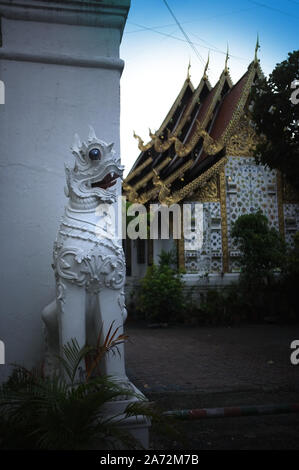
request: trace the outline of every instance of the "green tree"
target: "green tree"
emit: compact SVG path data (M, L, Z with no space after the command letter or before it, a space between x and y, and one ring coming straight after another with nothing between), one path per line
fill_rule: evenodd
M267 165L271 168L280 170L287 178L290 183L298 190L299 185L299 105L289 99L296 94L298 99L299 94L292 86L295 80L299 80L299 50L288 53L288 58L277 65L268 78L260 78L253 88L251 96L253 103L252 114L251 118L254 123L258 135L262 137L261 141L257 146L255 152L256 162Z
M241 215L236 221L232 229L232 236L238 239L241 255L240 261L242 270L242 275L250 285L261 284L268 284L273 275L273 271L277 268L281 269L284 265L285 259L285 245L278 232L273 228L269 227L267 219L260 210L256 213Z

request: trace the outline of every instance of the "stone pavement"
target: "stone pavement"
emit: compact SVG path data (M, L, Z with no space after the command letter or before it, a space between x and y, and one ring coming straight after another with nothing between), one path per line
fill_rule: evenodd
M291 364L290 359L291 350L290 345L294 339L299 339L299 325L286 326L282 325L247 325L236 327L211 327L175 326L167 328L149 328L145 325L128 322L125 330L129 337L129 341L125 346L126 367L128 376L137 387L146 394L148 392L202 392L211 393L215 392L260 391L275 391L282 390L299 391L299 365L295 366Z

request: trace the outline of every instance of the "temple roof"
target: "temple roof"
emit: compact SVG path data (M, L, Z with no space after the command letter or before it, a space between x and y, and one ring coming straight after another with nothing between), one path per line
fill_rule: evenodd
M162 124L156 133L150 133L151 140L145 145L142 139L134 134L138 141L141 152L123 184L123 191L129 201L144 203L157 201L167 204L178 202L187 197L196 189L207 182L216 171L220 171L226 160L226 148L230 139L237 129L246 112L250 90L257 77L262 74L256 55L244 75L233 85L228 71L226 58L225 68L215 86L211 87L206 74L207 66L197 88L193 87L190 80L189 73L178 96Z

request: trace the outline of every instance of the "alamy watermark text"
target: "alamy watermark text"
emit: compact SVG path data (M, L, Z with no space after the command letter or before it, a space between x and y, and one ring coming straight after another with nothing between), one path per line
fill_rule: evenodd
M298 365L299 363L299 340L293 340L290 346L290 348L294 350L291 354L290 359L292 365Z

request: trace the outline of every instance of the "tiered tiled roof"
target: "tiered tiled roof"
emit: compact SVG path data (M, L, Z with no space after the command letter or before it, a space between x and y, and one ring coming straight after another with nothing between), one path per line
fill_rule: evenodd
M207 65L198 87L195 90L190 81L189 73L178 96L158 131L154 134L150 133L151 140L145 145L141 138L135 135L139 142L140 155L123 183L123 190L129 201L145 203L157 201L168 204L178 202L186 197L196 189L207 182L213 173L221 169L225 162L226 146L230 138L236 130L240 121L245 112L251 88L257 76L262 74L257 57L250 64L246 72L234 86L229 75L226 58L225 68L215 86L212 88L206 75Z

